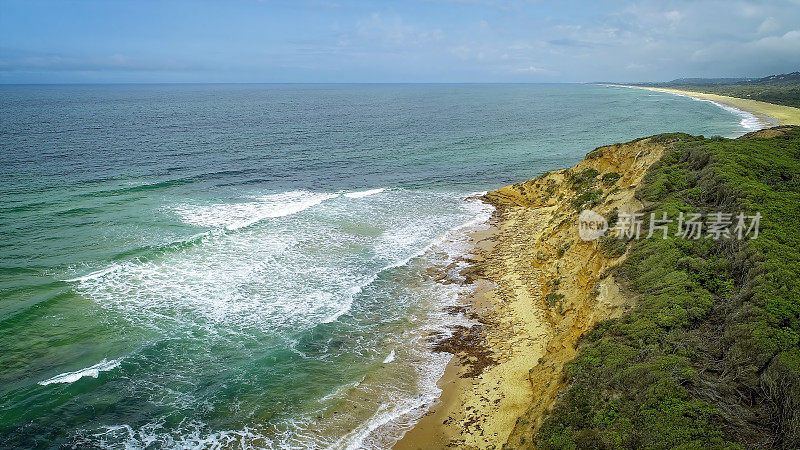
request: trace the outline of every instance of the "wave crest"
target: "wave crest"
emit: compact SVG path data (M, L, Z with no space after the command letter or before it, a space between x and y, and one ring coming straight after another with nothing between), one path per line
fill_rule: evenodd
M49 379L39 382L40 385L44 386L55 383L72 383L84 377L89 376L93 378L98 378L100 372L110 371L119 366L123 358L120 358L109 361L104 359L99 363L89 367L72 372L68 372L57 375Z
M253 201L234 203L223 203L199 206L184 205L172 209L184 223L205 227L222 227L228 230L237 230L254 224L269 218L274 218L296 214L303 211L324 201L338 196L338 194L322 193L315 193L304 191L292 191L283 193L267 195L258 197Z

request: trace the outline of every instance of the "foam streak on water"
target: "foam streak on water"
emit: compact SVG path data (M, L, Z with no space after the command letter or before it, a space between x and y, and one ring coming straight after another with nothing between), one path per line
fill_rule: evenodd
M194 225L205 227L223 227L228 230L235 230L249 226L266 219L280 217L298 213L329 199L334 198L338 194L314 193L299 191L260 196L252 201L232 203L223 203L205 206L185 206L177 207L173 210L184 222Z
M60 374L38 383L43 386L55 383L72 383L84 377L98 378L100 372L111 371L120 365L122 359L116 359L109 361L105 359L99 363L86 368L71 372Z

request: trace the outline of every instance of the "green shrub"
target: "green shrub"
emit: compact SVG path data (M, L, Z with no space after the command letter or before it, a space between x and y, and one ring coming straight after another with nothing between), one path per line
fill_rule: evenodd
M610 187L617 183L617 182L621 177L620 173L614 172L608 172L610 173L605 173L601 178L602 183L607 187Z
M546 295L545 299L546 303L549 307L553 307L565 297L564 294L563 294L556 292L551 292Z
M597 148L586 154L585 160L586 159L593 159L602 157L604 153L603 154L602 148Z
M603 192L600 188L596 190L592 190L586 191L580 194L573 200L572 205L575 209L579 212L585 209L590 209L600 204L603 198Z
M617 258L623 255L627 248L628 241L624 239L619 239L614 236L605 235L600 237L598 243L598 247L603 255L609 258Z

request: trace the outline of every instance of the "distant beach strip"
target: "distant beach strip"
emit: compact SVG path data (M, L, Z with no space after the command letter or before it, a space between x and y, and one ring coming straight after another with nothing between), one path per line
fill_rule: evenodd
M605 86L641 89L689 97L698 100L710 101L724 108L731 108L738 111L751 114L761 121L764 126L758 128L763 128L780 125L800 125L800 109L788 106L780 105L754 100L707 93L666 88L633 85L615 84L601 84Z

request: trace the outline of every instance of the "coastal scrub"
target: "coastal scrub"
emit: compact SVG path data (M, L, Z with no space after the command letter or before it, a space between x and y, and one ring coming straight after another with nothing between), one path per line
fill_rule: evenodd
M800 127L782 127L749 134L734 140L674 134L653 137L669 144L670 151L651 169L637 194L644 203L643 213L708 213L712 211L759 213L764 217L757 240L690 240L674 236L677 224L672 224L667 238L633 240L627 259L615 271L619 281L626 286L638 305L620 318L603 321L581 340L579 353L566 370L569 387L535 436L538 448L798 448L800 440L800 283Z

